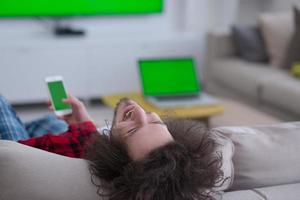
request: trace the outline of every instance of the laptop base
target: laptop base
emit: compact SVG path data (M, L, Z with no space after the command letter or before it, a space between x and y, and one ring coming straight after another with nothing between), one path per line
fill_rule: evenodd
M210 95L206 93L202 92L200 95L194 96L187 96L189 97L184 96L180 97L181 96L173 97L146 97L146 100L150 103L159 108L172 108L185 107L202 106L206 106L215 105L219 103L215 98Z

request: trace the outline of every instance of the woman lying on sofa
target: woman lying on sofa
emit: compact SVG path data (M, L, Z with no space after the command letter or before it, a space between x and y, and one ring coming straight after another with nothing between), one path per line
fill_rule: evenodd
M0 139L18 140L20 143L69 157L82 158L89 160L92 178L96 177L104 180L105 184L97 185L99 189L103 187L108 188L109 194L102 194L113 200L150 200L154 199L161 200L177 200L213 199L214 188L220 187L225 180L221 169L222 163L222 156L216 152L219 145L215 138L197 122L185 120L163 120L155 113L148 113L134 101L127 99L120 100L116 107L113 120L112 127L107 134L99 133L96 128L83 103L71 95L64 101L72 106L73 113L65 119L70 123L67 131L57 135L50 133L37 137L30 137L21 121L4 98L0 96Z

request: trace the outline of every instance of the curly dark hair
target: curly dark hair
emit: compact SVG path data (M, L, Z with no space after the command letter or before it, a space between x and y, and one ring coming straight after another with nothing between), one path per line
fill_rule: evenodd
M212 188L219 187L223 184L225 178L221 169L222 163L222 155L216 151L218 144L210 131L205 128L199 122L188 120L180 120L171 119L164 120L168 128L174 139L174 141L150 152L143 160L137 161L133 161L127 153L125 145L114 139L106 135L95 134L94 139L90 145L85 158L90 161L90 168L93 183L97 186L99 195L107 195L110 200L207 200L211 200L215 199ZM95 182L95 178L102 180L100 184ZM103 192L104 187L108 193Z

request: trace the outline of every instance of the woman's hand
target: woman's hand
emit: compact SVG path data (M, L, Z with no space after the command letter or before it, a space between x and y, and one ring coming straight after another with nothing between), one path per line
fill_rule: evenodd
M80 100L75 97L71 95L68 95L68 98L63 100L64 103L71 105L72 111L72 113L68 115L60 116L58 117L63 120L64 120L69 124L77 123L81 123L87 121L92 121L92 119L88 113L85 106ZM53 111L52 105L48 108Z
M92 119L88 113L84 104L80 100L75 97L71 95L68 95L68 98L62 101L65 103L71 105L72 109L72 113L69 115L62 116L64 117L62 118L70 124L73 123L81 123L87 121L92 121Z

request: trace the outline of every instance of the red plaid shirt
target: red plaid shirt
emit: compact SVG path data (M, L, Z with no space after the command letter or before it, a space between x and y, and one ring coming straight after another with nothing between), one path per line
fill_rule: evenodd
M69 125L69 130L66 132L59 135L54 135L50 133L46 135L40 137L32 138L27 140L17 141L23 144L44 150L54 153L70 157L78 158L82 158L84 155L87 143L91 137L93 133L97 131L96 127L92 122L88 121L89 122L84 122L79 124L75 124Z

